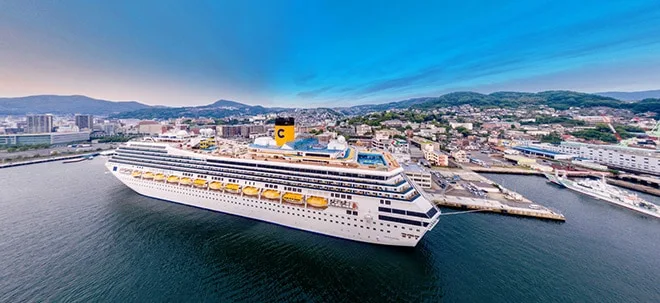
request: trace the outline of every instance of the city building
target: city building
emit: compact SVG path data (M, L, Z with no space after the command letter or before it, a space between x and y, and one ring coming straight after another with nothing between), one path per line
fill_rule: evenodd
M529 146L520 146L512 147L516 150L524 154L543 157L552 159L557 160L569 160L573 158L573 155L563 153L546 149L539 145L530 144Z
M502 121L498 122L492 122L482 123L481 128L486 130L497 129L503 129L520 128L520 123L516 122L511 122Z
M27 115L27 126L26 133L34 134L43 133L48 133L52 132L53 126L53 116L50 114L43 115Z
M424 189L432 189L432 182L431 173L418 165L414 164L402 164L403 170L407 177L417 185Z
M93 129L93 116L91 115L83 115L77 114L74 116L75 120L75 124L78 128L80 130L89 130Z
M371 134L371 126L364 124L360 125L357 125L356 128L356 134L359 136L363 136L369 134Z
M266 126L262 125L221 125L216 127L216 131L218 136L224 138L234 138L239 137L250 138L259 136L263 136L267 134Z
M402 127L404 123L400 120L398 119L394 119L392 120L388 120L381 122L381 125L385 127L394 127L394 128L398 127Z
M398 139L377 139L373 138L375 139L371 139L371 146L378 149L385 150L389 151L393 153L408 153L409 149L409 145L406 140Z
M564 141L558 146L550 146L549 148L565 154L571 154L581 158L589 159L606 166L620 169L653 174L660 175L660 151L655 149L652 150L648 149L628 147L623 146L590 144L577 142L568 142Z
M424 156L427 161L432 165L437 166L448 166L449 164L448 160L448 156L438 151L424 151Z
M473 130L473 124L468 122L468 123L450 122L450 126L454 129L459 128L457 127L462 127L468 130Z
M602 116L578 116L574 118L576 120L585 121L585 122L593 124L598 123L605 123L608 121L608 117Z
M67 133L51 133L29 134L16 134L0 135L0 146L5 145L9 146L16 145L25 145L48 144L52 145L65 144L76 142L89 141L90 137L90 132L69 132Z
M144 135L159 135L165 132L166 130L161 124L155 121L147 120L143 121L138 122L138 133Z
M439 143L430 141L424 138L420 137L413 137L410 141L411 145L419 148L423 151L428 150L428 151L437 150L440 148Z
M469 160L465 151L461 150L456 150L451 152L451 156L455 159L456 162L461 163L465 163L469 162Z
M119 127L117 124L109 123L101 125L101 128L104 133L109 136L115 135L118 133Z

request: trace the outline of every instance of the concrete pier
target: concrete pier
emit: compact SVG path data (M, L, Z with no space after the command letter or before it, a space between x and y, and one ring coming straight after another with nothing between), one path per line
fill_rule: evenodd
M543 175L543 172L535 170L522 168L508 167L495 167L497 166L490 167L486 167L474 165L469 166L465 166L463 167L475 172L488 173L512 174L529 175Z
M11 162L3 164L0 164L0 169L5 168L35 164L48 162L68 160L73 159L90 156L96 156L100 153L89 153L87 154L79 154L63 156L54 157L50 157L32 160L29 161Z
M536 204L528 203L505 204L496 200L488 199L471 198L445 195L430 194L435 204L446 207L464 210L478 210L509 215L537 218L558 221L565 221L565 216L550 209Z

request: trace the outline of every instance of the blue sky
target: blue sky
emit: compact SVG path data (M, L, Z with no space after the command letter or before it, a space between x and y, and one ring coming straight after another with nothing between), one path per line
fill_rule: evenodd
M501 90L534 91L565 89L589 92L620 90L629 91L660 88L660 0L590 1L473 1L182 1L44 1L0 0L0 96L17 96L37 94L80 94L112 100L137 100L148 104L181 105L206 104L221 98L269 106L339 106L392 101L421 96L436 96L447 92L469 90L487 93Z

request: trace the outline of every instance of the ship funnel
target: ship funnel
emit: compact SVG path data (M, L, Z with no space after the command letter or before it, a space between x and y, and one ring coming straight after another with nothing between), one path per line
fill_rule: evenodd
M277 146L281 147L283 145L295 139L295 123L293 117L278 117L275 121L274 136Z

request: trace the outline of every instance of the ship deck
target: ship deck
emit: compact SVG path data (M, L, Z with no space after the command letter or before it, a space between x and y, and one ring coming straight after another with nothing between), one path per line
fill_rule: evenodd
M225 152L188 149L175 147L180 150L221 158L236 159L247 159L283 163L314 165L326 167L347 168L386 172L393 171L400 168L400 166L390 153L382 151L370 150L359 151L354 147L349 147L348 154L344 157L334 159L321 157L309 156L300 156L293 154L271 153L262 151L260 152L248 151L242 154L229 153ZM368 161L361 161L360 155L366 155L370 156L377 155L381 157L381 165ZM288 152L294 152L297 150L291 150Z

